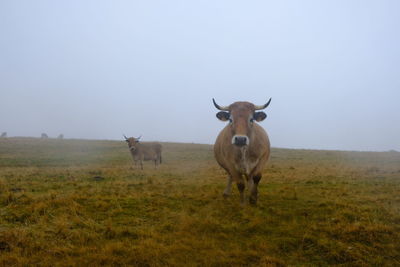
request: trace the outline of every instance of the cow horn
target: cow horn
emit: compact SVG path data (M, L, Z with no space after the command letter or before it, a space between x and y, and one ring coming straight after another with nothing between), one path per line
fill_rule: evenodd
M229 106L223 107L219 106L215 101L213 97L212 101L213 99L213 103L216 108L223 111L229 111Z
M129 139L123 134L124 138L127 140Z
M269 106L270 103L272 99L271 97L268 102L266 104L258 106L258 105L253 106L255 107L255 110L260 110L264 109Z
M143 136L141 135L137 138L135 139L138 140Z

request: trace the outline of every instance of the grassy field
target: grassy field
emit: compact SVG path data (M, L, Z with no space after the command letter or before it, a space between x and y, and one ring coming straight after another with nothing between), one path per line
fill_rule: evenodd
M400 152L353 152L273 149L271 159L260 183L258 207L240 206L238 193L235 187L231 198L224 201L222 194L225 184L225 173L216 165L210 145L163 143L163 164L155 170L151 162L146 162L143 171L133 168L128 149L124 141L48 140L21 138L0 139L0 266L97 266L101 265L132 266L322 266L332 265L353 266L400 266Z

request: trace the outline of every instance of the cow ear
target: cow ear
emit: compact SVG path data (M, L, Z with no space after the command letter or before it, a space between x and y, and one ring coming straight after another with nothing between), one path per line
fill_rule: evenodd
M227 112L220 111L222 112L218 112L216 115L217 118L222 121L226 121L229 120L230 116L231 115Z
M267 117L266 113L262 112L255 112L253 116L254 120L256 120L258 122L262 121Z

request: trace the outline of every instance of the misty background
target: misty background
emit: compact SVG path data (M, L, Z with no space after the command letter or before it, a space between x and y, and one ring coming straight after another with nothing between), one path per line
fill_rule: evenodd
M235 101L244 100L260 105L272 97L271 105L265 110L269 117L260 124L267 130L273 147L354 150L400 150L400 1L390 1L166 1L19 1L5 0L0 2L0 132L7 131L9 136L39 136L43 131L53 138L62 133L68 138L111 139L122 140L122 134L129 136L143 135L142 140L203 143L212 144L224 124L215 117L216 110L212 103L212 97L221 105L227 105Z

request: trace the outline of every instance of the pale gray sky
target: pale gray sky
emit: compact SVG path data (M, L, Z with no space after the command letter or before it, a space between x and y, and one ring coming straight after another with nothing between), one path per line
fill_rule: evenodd
M153 140L181 142L212 143L224 124L216 119L212 98L223 106L240 99L262 104L272 97L271 105L266 111L268 118L260 124L269 132L272 145L276 147L357 150L377 150L400 149L400 1L354 1L350 0L320 1L131 1L58 1L2 0L0 4L0 132L7 131L10 136L39 136L42 131L54 137L62 132L68 138L121 139L123 133L130 136L143 135L143 140Z

